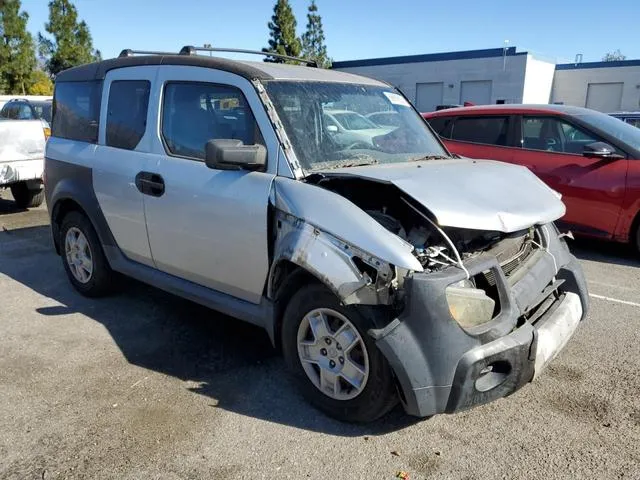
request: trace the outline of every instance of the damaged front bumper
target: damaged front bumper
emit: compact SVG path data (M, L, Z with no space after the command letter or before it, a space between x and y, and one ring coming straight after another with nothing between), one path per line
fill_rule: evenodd
M464 272L454 267L431 274L415 274L405 280L406 304L402 314L383 329L369 331L391 365L399 382L401 399L407 413L421 417L464 410L509 395L534 379L565 345L586 313L588 306L588 292L581 268L553 226L544 227L547 250L539 250L519 270L518 274L507 278L494 257L481 256L465 265L472 276L487 271L493 271L500 304L499 314L488 323L471 329L463 329L450 315L445 293L446 287L466 278Z

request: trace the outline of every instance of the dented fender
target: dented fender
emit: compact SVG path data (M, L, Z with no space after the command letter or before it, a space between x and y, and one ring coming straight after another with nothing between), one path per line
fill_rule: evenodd
M272 200L277 210L302 220L320 231L330 235L354 247L396 267L419 272L423 271L423 267L413 254L413 246L387 230L365 212L349 200L333 192L314 185L283 177L275 177L274 182L274 190Z
M395 278L393 268L387 263L317 228L303 220L279 211L276 214L277 230L274 257L270 270L268 286L269 297L274 298L277 289L276 282L277 269L280 262L286 260L300 267L317 278L330 289L346 304L387 304L391 302L390 287ZM354 261L354 257L361 261L360 268ZM376 272L372 276L369 272Z

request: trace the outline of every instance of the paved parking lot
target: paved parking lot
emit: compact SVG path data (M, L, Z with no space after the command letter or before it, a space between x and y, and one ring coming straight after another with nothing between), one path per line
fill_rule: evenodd
M325 418L300 399L286 376L283 361L272 350L266 335L260 330L133 281L125 283L122 294L99 300L86 300L73 291L51 246L45 208L18 213L9 201L0 198L0 479L108 478L127 479L229 479L254 478L391 479L402 469L415 478L608 478L640 479L640 262L619 246L579 241L574 251L582 260L592 293L591 313L574 338L541 378L509 398L457 415L443 415L420 421L406 417L398 410L371 427L346 425Z

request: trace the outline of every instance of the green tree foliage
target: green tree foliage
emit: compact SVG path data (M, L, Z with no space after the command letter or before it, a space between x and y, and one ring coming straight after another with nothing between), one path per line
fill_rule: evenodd
M318 9L315 0L312 0L308 8L306 30L302 37L302 54L304 58L315 60L320 68L330 68L332 63L327 54L321 16L317 13Z
M44 71L39 69L35 69L32 73L28 90L28 95L53 95L53 83L51 79L48 74Z
M28 17L27 12L20 12L21 4L20 0L0 0L0 92L7 94L25 94L32 73L36 65L35 48L33 38L26 28Z
M622 54L620 50L619 49L615 50L616 51L606 53L602 59L604 61L621 61L626 59L626 55Z
M269 47L261 49L264 52L271 52L296 57L300 55L301 51L301 43L296 34L296 29L297 23L294 15L288 0L277 0L274 9L274 13L268 25L270 33ZM287 63L291 63L275 57L266 57L264 62Z
M98 60L101 56L99 51L94 51L91 36L87 24L83 21L78 21L77 10L70 0L50 0L49 5L49 22L45 24L45 30L52 36L49 38L39 32L38 38L40 55L46 59L46 68L50 75L55 77L59 72L75 66Z

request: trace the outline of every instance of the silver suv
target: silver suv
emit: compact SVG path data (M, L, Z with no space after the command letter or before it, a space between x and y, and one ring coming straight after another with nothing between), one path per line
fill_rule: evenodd
M46 148L45 183L53 240L72 285L86 297L109 293L121 273L267 329L310 402L336 419L364 422L379 418L400 401L409 414L421 416L455 412L504 397L531 381L564 346L587 311L587 290L581 269L552 223L566 212L560 197L522 166L453 157L403 95L385 82L330 70L273 63L236 61L197 54L197 49L186 47L178 54L139 55L127 50L118 58L66 70L56 78L52 134ZM392 112L395 126L381 125L378 134L359 141L327 127L327 112Z

